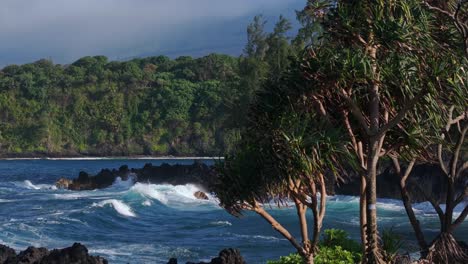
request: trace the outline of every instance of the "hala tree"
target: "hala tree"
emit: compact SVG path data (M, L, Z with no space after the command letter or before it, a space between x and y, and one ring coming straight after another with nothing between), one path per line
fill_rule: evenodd
M309 1L308 9L310 15L322 21L323 32L321 44L310 48L303 62L304 74L309 81L310 90L304 94L308 99L317 103L328 118L336 120L348 133L348 144L358 160L360 165L359 173L363 176L361 192L361 231L366 252L363 262L372 263L384 262L378 239L376 200L376 183L380 159L406 142L400 138L391 136L405 118L409 121L415 113L425 112L431 114L438 113L438 102L444 94L458 94L462 86L446 85L451 80L443 79L452 68L446 66L452 63L460 66L460 58L446 55L452 54L451 50L440 45L436 35L440 33L434 26L435 22L434 16L426 10L420 1Z
M403 203L421 250L422 257L437 263L468 263L468 256L453 238L453 233L456 227L462 223L468 214L468 206L463 207L461 215L454 218L453 212L456 206L461 204L468 194L466 182L468 165L467 156L462 154L467 149L465 140L467 128L468 114L466 106L466 99L468 95L466 80L466 57L468 53L466 48L468 27L466 21L466 15L467 1L425 1L423 5L435 15L434 23L440 30L433 34L440 47L439 52L444 55L440 57L440 65L444 65L438 70L437 79L439 86L445 90L444 96L439 96L436 102L437 106L428 111L412 115L406 118L403 123L398 125L397 137L404 140L404 144L400 144L388 153L392 161L396 173L400 178L399 186ZM418 161L431 162L439 165L442 175L444 190L439 197L433 197L422 188L413 191L420 191L432 205L437 213L441 224L440 233L433 242L428 243L411 204L411 192L407 186L413 167ZM441 202L447 203L444 211L440 206Z
M308 102L298 99L288 100L288 94L293 90L302 91L306 85L297 65L281 77L279 83L276 79L265 84L265 89L258 94L256 103L250 109L249 121L235 156L228 157L219 169L219 181L215 188L215 192L221 203L231 214L238 216L245 210L253 211L265 219L277 231L291 243L306 263L313 263L323 219L325 214L326 196L326 172L331 177L330 172L337 172L342 170L336 163L339 157L348 155L347 149L343 147L340 130L335 129L329 121L318 121L316 112L311 110ZM302 243L269 213L266 206L271 202L275 202L280 206L285 206L287 201L292 201L297 213ZM312 232L310 235L306 212L311 209L313 220Z

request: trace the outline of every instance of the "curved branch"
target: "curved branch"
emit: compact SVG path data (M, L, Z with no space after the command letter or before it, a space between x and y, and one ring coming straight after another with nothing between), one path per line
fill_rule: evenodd
M344 98L350 110L350 111L360 124L360 125L367 135L370 135L370 130L367 122L365 117L360 109L356 104L350 97L348 93L343 89L342 88L341 93L342 97Z
M297 250L301 255L306 256L306 253L299 243L296 240L289 232L288 230L287 230L276 220L267 212L261 207L257 205L252 209L261 216L268 222L272 225L273 228L277 231L291 243Z
M462 212L458 218L451 224L449 228L449 232L453 232L453 230L457 228L465 219L468 215L468 205L467 205Z
M450 176L454 179L457 174L456 170L457 168L458 161L460 154L461 148L464 142L465 137L468 130L468 122L463 129L459 138L459 139L456 144L455 149L455 153L454 151L451 167L451 174Z
M380 128L376 136L378 138L383 135L390 129L391 129L400 123L411 108L413 108L416 103L426 94L426 90L425 88L422 90L415 96L407 102L405 102L403 108L399 111L397 115L391 119L391 120L381 127Z

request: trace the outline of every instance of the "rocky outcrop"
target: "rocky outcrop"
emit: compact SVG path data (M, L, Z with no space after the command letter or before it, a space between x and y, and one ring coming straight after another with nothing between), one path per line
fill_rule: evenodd
M14 261L16 261L16 257L17 257L15 250L4 245L0 245L0 264L13 262Z
M55 184L57 188L62 189L68 189L69 187L73 182L72 180L64 178L60 178L56 183L57 184Z
M216 180L216 174L213 167L200 162L196 162L191 165L176 165L162 164L158 166L154 166L150 163L139 169L130 169L125 165L116 170L104 169L94 176L89 175L85 172L80 172L78 178L71 180L61 179L56 183L57 187L66 188L73 190L90 190L104 188L111 186L119 176L123 180L127 180L132 174L135 181L145 183L178 185L195 184L210 192ZM430 197L442 203L446 203L444 199L446 190L445 182L443 178L443 174L437 165L429 164L416 165L407 183L412 202L422 202L427 200L426 197ZM383 164L381 167L383 168L378 177L377 186L377 194L379 198L387 198L400 199L399 180L398 176L394 173L391 166ZM338 194L359 196L359 184L360 180L358 176L350 174L344 182L337 183L332 176L328 175L326 181L330 184L327 184L327 193L330 195ZM468 170L460 179L459 189L456 192L461 192L468 181ZM201 192L197 192L193 195L199 199L208 199L207 195Z
M56 186L73 190L90 190L106 188L112 185L118 177L125 181L131 176L134 181L146 183L161 184L184 185L190 183L199 185L205 189L209 189L210 182L212 182L213 173L212 172L213 168L200 162L196 162L191 165L171 165L164 163L158 166L154 166L150 163L146 164L142 169L129 169L127 165L122 166L117 170L103 169L96 175L92 176L85 172L80 172L78 178L71 180L61 179L56 182ZM209 198L204 194L196 194L202 199Z
M437 164L430 164L419 164L414 167L407 181L407 188L410 194L411 201L417 203L427 201L427 197L430 197L440 203L445 203L445 200L447 187L443 172ZM379 173L377 180L377 194L379 198L401 199L401 196L399 186L399 177L394 172L393 167L384 165L381 167L385 168ZM336 185L333 191L337 194L350 195L359 196L359 176L349 177L348 182ZM467 182L468 182L468 171L458 179L459 182L455 184L457 193L463 192Z
M194 197L200 200L209 200L209 197L206 195L207 194L201 191L197 191L194 193Z
M34 247L29 247L25 250L20 252L17 256L16 263L19 264L40 263L43 258L49 254L47 253L49 253L47 249L42 247L38 248Z
M211 262L188 262L185 264L247 264L241 255L239 250L230 248L228 249L224 249L220 252L218 257L212 259ZM173 258L171 258L167 264L178 264L177 259Z
M128 168L128 166L124 165L117 170L113 169L114 170L105 169L101 170L97 175L91 176L87 173L83 171L79 173L79 177L72 180L62 178L58 181L56 183L57 188L63 188L73 190L89 190L100 189L108 187L112 185L119 176L123 180L127 180L131 174L131 172Z
M78 243L76 243L70 247L62 249L55 249L51 251L45 248L28 247L26 250L22 251L18 254L12 249L4 245L0 245L0 264L60 264L64 263L71 264L108 264L107 260L98 256L90 256L86 247Z

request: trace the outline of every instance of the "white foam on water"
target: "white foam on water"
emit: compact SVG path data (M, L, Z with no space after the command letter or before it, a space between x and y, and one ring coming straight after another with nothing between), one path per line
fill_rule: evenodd
M119 256L131 256L132 254L133 253L127 252L123 252L119 250L109 249L89 249L89 252L93 254L99 254Z
M234 234L235 237L241 238L254 239L261 240L276 241L285 240L287 239L281 238L280 238L272 236L254 235L248 235Z
M151 200L144 200L146 201L142 202L142 205L145 206L151 206L152 204Z
M211 204L215 203L216 199L214 199L211 195L207 194L209 200L203 200L197 199L194 195L195 192L203 190L195 185L191 184L182 185L156 184L149 184L137 183L128 191L132 192L137 193L144 197L148 199L152 199L157 200L161 203L165 205L190 205Z
M21 183L20 186L27 189L36 190L43 190L47 189L51 190L55 190L58 188L54 185L44 184L36 184L38 185L33 184L30 180L26 180Z
M143 196L147 198L155 199L159 201L164 204L167 204L167 199L162 192L159 191L157 185L149 184L136 183L130 190L131 191L138 193Z
M93 206L102 207L107 206L105 205L110 205L120 214L124 216L132 217L136 217L136 215L131 208L131 207L119 200L115 199L107 199L109 200L105 200L98 203L94 203Z
M121 177L117 177L113 183L108 189L127 190L133 186L134 182L134 174L130 175L126 181L122 180Z
M214 221L209 223L211 224L209 225L222 226L232 226L232 223L228 221Z

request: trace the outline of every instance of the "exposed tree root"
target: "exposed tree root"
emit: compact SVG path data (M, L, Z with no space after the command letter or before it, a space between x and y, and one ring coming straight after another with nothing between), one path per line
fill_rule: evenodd
M443 232L437 237L429 249L429 253L427 256L427 260L431 263L440 264L444 263L457 264L464 264L468 263L468 253L466 249L460 246L458 242L455 239L451 233Z

